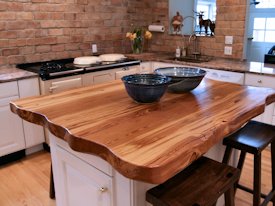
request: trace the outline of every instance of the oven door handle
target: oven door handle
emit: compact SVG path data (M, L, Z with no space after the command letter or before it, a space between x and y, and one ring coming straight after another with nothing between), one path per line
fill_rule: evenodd
M58 88L57 84L56 86L52 86L49 88L49 92L52 93L53 93L54 90Z

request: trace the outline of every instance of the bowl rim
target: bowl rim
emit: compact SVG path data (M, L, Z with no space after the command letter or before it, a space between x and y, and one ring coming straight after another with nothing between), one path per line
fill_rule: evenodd
M173 67L163 67L155 69L154 72L157 74L163 75L171 78L193 78L204 77L206 75L207 71L201 68L195 67L185 67L173 66L175 67L171 66ZM166 69L195 69L203 72L201 73L202 74L198 73L196 74L198 75L192 76L181 76L169 75L160 73L161 70L165 70Z
M123 82L131 85L148 86L158 86L167 85L171 82L172 78L164 75L154 73L150 73L148 74L132 74L123 76L121 79ZM150 84L146 84L137 82L130 81L125 79L132 77L136 77L134 76L138 77L139 76L143 77L141 76L147 77L145 76L150 77L148 76L154 77L154 76L159 78L165 81L161 83Z

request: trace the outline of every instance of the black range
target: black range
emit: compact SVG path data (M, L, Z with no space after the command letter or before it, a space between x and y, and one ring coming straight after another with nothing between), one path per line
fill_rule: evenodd
M73 64L74 58L69 58L71 59L66 59L56 60L44 62L33 63L21 64L17 65L18 68L29 71L39 74L40 78L44 81L46 80L70 76L92 72L106 70L123 67L138 65L141 64L139 60L128 59L128 58L121 60L113 62L105 62L97 63L92 65L78 66Z

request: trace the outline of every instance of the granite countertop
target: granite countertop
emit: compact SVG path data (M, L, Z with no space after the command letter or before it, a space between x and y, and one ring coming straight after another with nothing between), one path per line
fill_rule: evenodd
M31 72L23 70L16 68L0 68L0 83L8 82L12 81L16 81L16 80L29 78L38 76L38 74Z
M233 60L221 58L214 58L211 60L207 62L197 63L188 62L173 60L174 54L170 53L159 53L155 52L157 53L153 53L131 54L127 54L126 56L130 58L138 59L142 61L155 61L167 63L177 64L181 64L187 66L193 66L205 68L222 70L246 73L252 73L268 75L275 76L275 64L267 64L259 62L253 62L243 61Z

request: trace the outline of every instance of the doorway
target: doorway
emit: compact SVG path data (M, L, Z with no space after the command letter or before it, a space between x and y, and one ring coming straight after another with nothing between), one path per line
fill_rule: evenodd
M250 0L249 12L248 14L249 16L247 24L247 36L246 55L246 59L249 61L264 62L264 55L267 54L270 48L275 45L275 0L255 0L257 1Z

